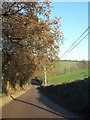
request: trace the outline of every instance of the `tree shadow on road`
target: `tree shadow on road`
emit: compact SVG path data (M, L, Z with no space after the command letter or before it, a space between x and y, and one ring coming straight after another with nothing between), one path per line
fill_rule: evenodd
M40 109L48 112L59 116L61 117L65 117L59 113L53 111L45 108L37 105L30 102L28 102L14 98L11 94L10 96L11 98L16 101L21 102L26 104L31 105Z

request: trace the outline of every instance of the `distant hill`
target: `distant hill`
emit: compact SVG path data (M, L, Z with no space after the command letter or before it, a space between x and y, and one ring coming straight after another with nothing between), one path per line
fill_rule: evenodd
M68 73L73 72L75 72L76 70L76 72L88 69L88 62L86 61L74 61L66 60L63 60L55 62L55 76Z
M55 61L54 64L55 67L50 70L48 68L47 73L47 78L50 79L50 78L62 75L69 74L75 72L79 72L85 70L89 69L88 68L88 62L86 61L77 61L63 60L57 60L59 61ZM40 79L44 80L44 77L43 68L42 71L38 71L40 72L39 76L39 80Z

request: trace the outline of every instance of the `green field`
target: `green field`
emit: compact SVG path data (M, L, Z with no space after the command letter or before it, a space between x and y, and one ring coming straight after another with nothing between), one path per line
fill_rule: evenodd
M86 71L75 72L63 75L52 77L51 80L50 78L48 82L50 83L48 84L57 84L69 82L74 81L80 79L82 79L88 77L88 70L84 70Z
M55 67L56 68L49 70L48 68L47 70L47 74L48 84L58 84L66 82L75 81L79 79L83 79L87 77L88 77L88 66L89 66L87 61L55 61L54 65ZM44 77L43 68L40 72L40 76L37 78L40 79L43 81L44 84ZM90 70L89 73L90 75Z
M76 72L77 72L88 69L88 62L84 61L86 62L80 61L56 61L54 64L55 67L54 70L48 71L47 74L48 78L50 78L56 76L67 74L73 72L71 73Z

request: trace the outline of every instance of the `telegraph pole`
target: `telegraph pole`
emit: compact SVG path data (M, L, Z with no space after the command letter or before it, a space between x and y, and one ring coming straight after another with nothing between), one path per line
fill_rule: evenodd
M45 85L46 87L48 84L46 71L46 67L44 65L44 73Z

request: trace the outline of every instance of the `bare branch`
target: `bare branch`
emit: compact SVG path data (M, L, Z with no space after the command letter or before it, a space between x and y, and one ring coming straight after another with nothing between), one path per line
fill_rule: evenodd
M4 16L8 16L8 14L11 10L11 9L16 3L15 1L10 7L8 11L7 11L3 14L1 15Z

